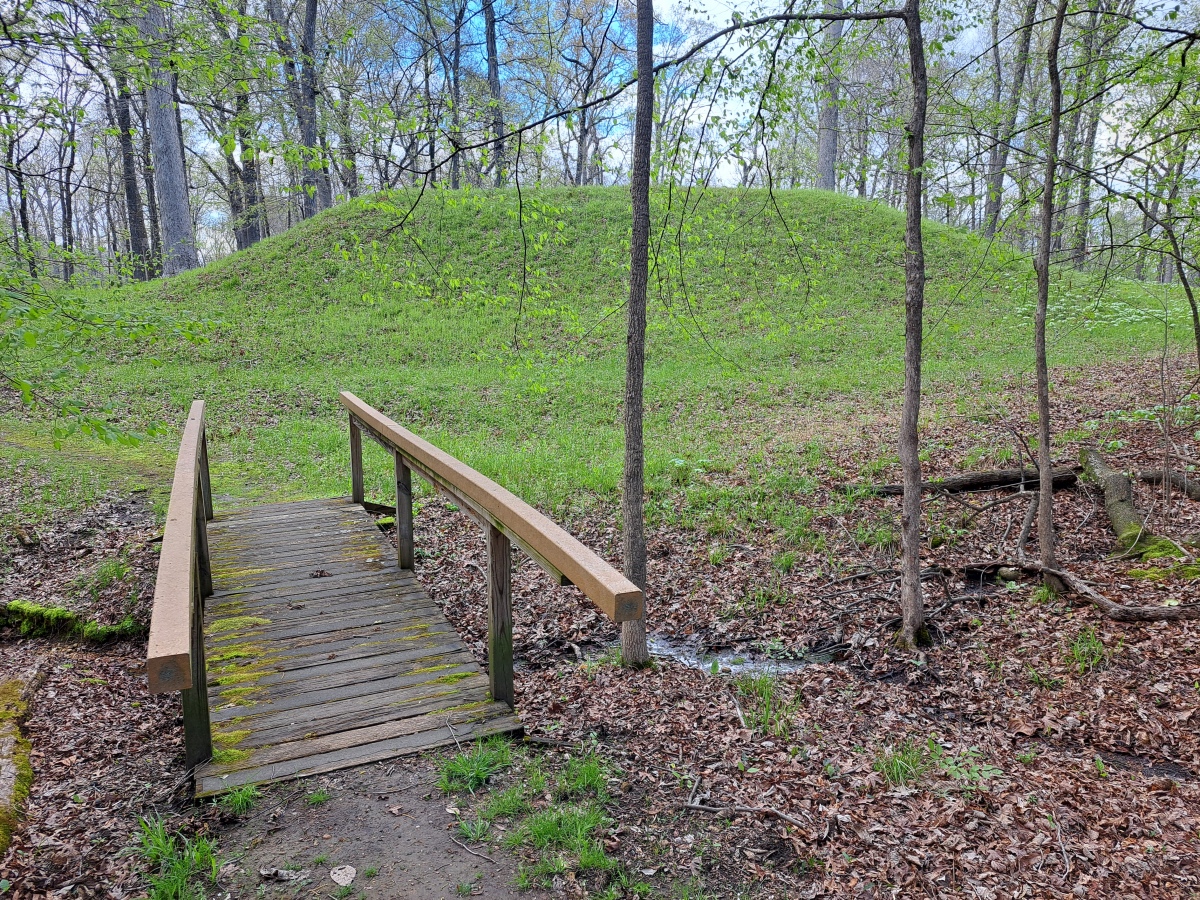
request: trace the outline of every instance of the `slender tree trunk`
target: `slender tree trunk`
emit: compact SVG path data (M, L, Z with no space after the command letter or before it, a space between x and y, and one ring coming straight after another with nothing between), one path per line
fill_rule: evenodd
M1059 0L1047 48L1047 64L1050 94L1050 114L1047 139L1047 153L1041 200L1040 233L1035 260L1037 280L1037 305L1035 317L1035 360L1037 384L1039 489L1038 524L1040 565L1056 569L1056 555L1053 510L1053 483L1048 366L1046 344L1046 325L1057 181L1058 154L1062 107L1062 90L1059 66L1059 51L1068 0ZM1057 591L1063 587L1053 576L1045 575L1045 582Z
M240 151L241 166L239 172L242 202L242 219L238 226L238 240L239 250L255 245L262 238L264 213L259 174L257 151L253 144L248 93L239 89L235 94L235 124Z
M494 173L494 183L496 187L503 187L505 181L507 162L505 158L504 119L500 84L496 21L494 6L494 0L483 0L483 7L485 22L485 36L487 59L487 76L492 116L492 128L494 139L492 164Z
M1005 173L1010 144L1016 132L1016 123L1020 108L1020 98L1027 68L1034 21L1039 0L1027 0L1024 12L1013 69L1013 78L1005 111L1005 119L1000 134L1002 139L994 146L989 162L987 184L987 196L984 215L984 234L989 238L995 234L1002 205Z
M824 38L825 63L829 73L825 89L826 93L818 117L817 184L818 189L833 191L837 189L837 166L839 135L840 91L841 81L838 52L845 22L838 20L827 23ZM827 0L824 8L827 13L840 14L844 11L843 0Z
M154 276L162 272L162 249L160 220L148 123L148 118L145 113L146 105L144 101L141 112L142 134L141 146L143 175L145 183L150 245L150 256L147 263L147 273Z
M163 10L155 0L147 0L138 24L142 39L149 46L150 80L146 90L146 111L163 236L162 266L164 275L173 275L198 266L199 262L194 238L193 223L179 132L178 113L173 96L171 74L162 64L162 53L170 38Z
M122 178L130 239L130 250L133 260L134 277L140 281L146 280L149 275L148 263L149 249L143 213L133 136L132 121L130 113L131 96L127 77L123 71L113 71L116 88L115 115L122 161Z
M624 412L625 447L622 501L624 570L626 576L645 592L647 588L647 560L643 505L644 471L643 400L647 296L649 265L650 213L649 189L654 107L654 70L653 56L654 22L652 0L637 0L637 87L631 182L632 211L631 263ZM644 618L622 623L622 659L627 666L645 666L649 661Z
M899 645L909 647L928 643L920 578L921 472L918 436L920 406L925 272L922 226L922 207L925 154L924 144L928 101L928 80L919 0L907 0L905 11L913 93L912 111L905 135L907 153L905 255L905 318L904 383L899 445L904 487L901 516L901 589L902 627L898 637Z

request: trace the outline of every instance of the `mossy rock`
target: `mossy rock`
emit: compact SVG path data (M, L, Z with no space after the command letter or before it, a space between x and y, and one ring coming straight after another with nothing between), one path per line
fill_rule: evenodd
M32 770L30 762L30 743L20 734L19 725L26 713L26 703L22 696L23 682L14 680L0 683L0 857L5 852L11 839L12 830L17 823L22 805L27 797L32 783Z

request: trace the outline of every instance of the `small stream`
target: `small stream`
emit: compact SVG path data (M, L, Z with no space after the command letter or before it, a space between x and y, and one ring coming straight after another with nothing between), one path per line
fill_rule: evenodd
M659 634L650 634L647 640L649 651L655 657L672 659L690 667L714 674L784 674L796 671L810 664L829 662L833 659L832 654L817 653L789 659L776 658L769 653L727 650L714 652L704 650L698 638L678 639Z

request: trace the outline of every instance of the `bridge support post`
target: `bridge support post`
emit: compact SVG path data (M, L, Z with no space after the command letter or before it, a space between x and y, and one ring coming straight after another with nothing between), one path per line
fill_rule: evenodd
M349 424L350 450L352 478L352 502L362 504L365 498L362 453L362 438L361 431L353 416L350 416Z
M211 758L212 754L211 729L208 703L203 621L203 597L198 559L193 568L192 582L190 644L191 674L191 687L181 691L185 744L185 757L187 769L192 769ZM201 505L197 518L202 520L204 513Z
M394 455L395 461L396 508L397 547L399 568L403 570L414 570L414 544L411 471L405 463L401 454L397 451Z
M487 528L489 616L488 643L488 660L489 676L492 700L506 702L511 708L515 703L513 661L513 644L511 594L511 544L509 538L490 523Z

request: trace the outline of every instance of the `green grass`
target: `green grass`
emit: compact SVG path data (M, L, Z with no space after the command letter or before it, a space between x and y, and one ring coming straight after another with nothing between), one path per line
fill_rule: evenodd
M308 793L305 798L308 805L315 807L320 806L332 799L332 794L324 788L321 788Z
M262 795L256 785L244 785L235 788L222 795L218 802L223 809L235 816L241 816L250 812Z
M438 787L445 793L463 791L472 792L486 784L491 777L507 769L512 763L512 749L508 741L501 736L477 742L469 749L443 761L439 769Z
M931 768L931 762L925 748L908 738L902 743L892 748L881 749L874 760L873 769L882 775L889 785L896 786L908 785L916 782Z
M214 841L202 836L191 839L170 832L163 820L154 817L139 820L139 852L148 869L146 875L150 889L149 894L150 900L204 900L206 884L215 886L221 865Z
M122 410L135 430L159 421L178 427L193 397L207 399L215 493L219 498L274 499L345 494L349 475L345 420L335 390L348 389L530 501L552 510L615 498L621 467L624 319L629 213L627 189L613 188L527 190L522 198L530 250L525 280L515 191L431 193L401 229L406 193L349 202L241 253L173 279L105 292L99 302L169 310L214 322L207 345L101 346L79 394ZM779 192L780 222L761 191L715 190L678 233L670 214L651 298L646 373L648 512L651 521L693 523L718 538L765 523L802 549L814 541L803 500L820 460L798 419L815 404L851 413L846 428L886 407L901 387L903 322L902 215L886 207L819 192ZM929 278L925 373L929 394L974 396L992 390L1006 374L1030 369L1032 267L1027 259L962 231L927 225ZM1067 269L1055 271L1050 342L1053 365L1083 364L1154 349L1162 329L1145 314L1157 289L1113 279L1098 308L1091 303L1096 280ZM173 430L125 456L126 469L167 473L178 436ZM367 449L368 493L390 495L389 457ZM85 492L105 489L95 462L61 461ZM708 474L733 470L744 476L737 487L713 486ZM53 505L61 488L36 488L29 504ZM36 450L3 444L9 459L33 460ZM656 221L663 221L665 195L656 195ZM1188 335L1180 314L1180 347Z
M741 702L746 726L769 736L786 738L792 733L795 715L801 704L800 698L796 697L789 701L785 699L780 681L771 673L755 673L741 676L735 680L735 687Z
M1101 639L1093 627L1089 626L1078 633L1068 646L1067 655L1068 662L1081 676L1099 667L1107 661L1109 654Z

